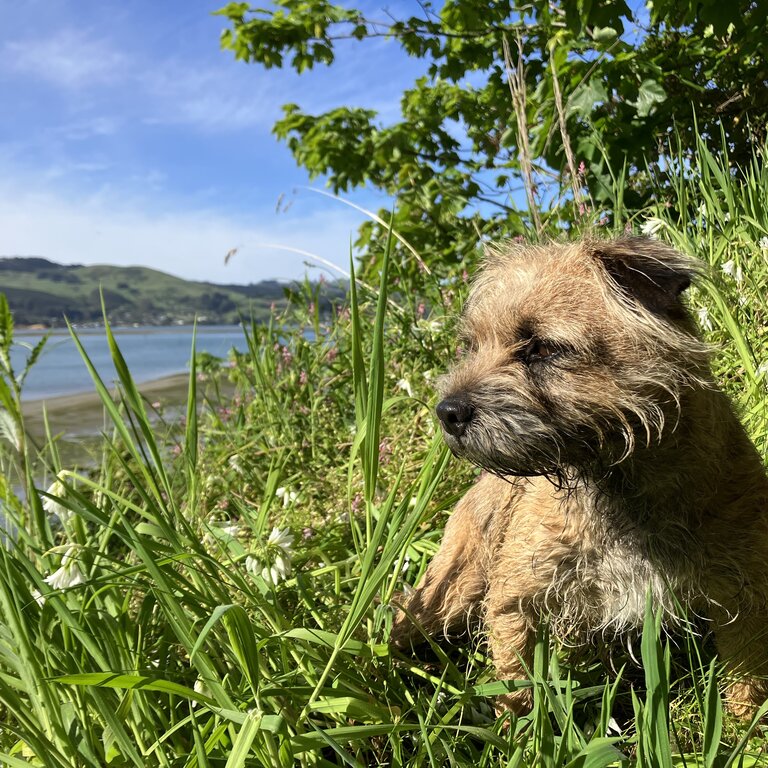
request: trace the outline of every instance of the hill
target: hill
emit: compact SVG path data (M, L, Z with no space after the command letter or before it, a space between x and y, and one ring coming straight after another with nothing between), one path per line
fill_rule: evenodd
M138 267L63 265L38 257L0 257L0 291L6 295L17 325L63 326L65 316L75 324L100 324L102 320L101 297L103 293L110 323L125 324L163 325L192 322L197 316L198 322L210 324L233 323L244 317L267 318L272 305L284 306L290 285L272 280L246 285L222 284L188 281L150 268ZM321 309L329 309L331 299L343 295L343 289L335 284L325 284Z

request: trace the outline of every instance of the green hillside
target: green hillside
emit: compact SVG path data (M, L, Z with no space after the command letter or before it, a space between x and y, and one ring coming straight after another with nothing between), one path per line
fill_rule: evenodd
M243 316L263 319L268 315L273 304L279 307L286 303L286 285L275 280L246 285L225 285L187 281L159 271L143 267L63 265L38 257L0 258L0 292L5 293L18 325L42 324L51 327L63 325L65 315L72 323L100 323L102 319L101 298L102 293L110 321L114 323L137 323L155 325L192 322L196 317L200 323L235 323ZM325 303L341 291L333 285L326 289Z

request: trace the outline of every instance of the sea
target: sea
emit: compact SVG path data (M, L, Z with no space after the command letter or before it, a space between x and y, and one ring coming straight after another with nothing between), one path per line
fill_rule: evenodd
M114 335L135 381L141 383L188 371L193 337L193 326L133 326L112 328ZM95 391L92 378L69 332L63 328L52 331L43 351L26 378L22 392L22 400L33 400ZM239 325L223 326L197 326L196 350L226 359L231 348L243 351L247 348L243 330ZM75 331L89 357L106 384L111 385L117 377L110 355L105 330L101 328L83 328ZM15 343L11 355L12 364L17 374L21 372L31 351L43 336L42 332L17 329L14 334Z

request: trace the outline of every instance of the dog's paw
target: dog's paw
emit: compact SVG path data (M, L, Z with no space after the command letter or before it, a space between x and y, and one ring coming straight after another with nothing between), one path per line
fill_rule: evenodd
M731 714L743 720L751 720L768 698L767 682L761 679L745 678L730 685L727 689L725 697L725 708ZM766 720L766 715L761 719Z
M412 621L403 609L408 602L408 597L406 593L399 593L394 595L390 604L395 609L395 613L392 624L389 641L390 646L399 650L407 650L417 642L420 635Z

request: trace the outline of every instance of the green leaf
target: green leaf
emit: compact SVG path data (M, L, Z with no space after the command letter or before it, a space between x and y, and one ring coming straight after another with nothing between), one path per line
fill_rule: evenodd
M259 732L262 718L261 713L253 711L247 713L245 721L241 727L234 742L232 750L226 763L225 768L242 768L246 765L246 761L252 745Z
M585 117L586 118L590 116L596 105L603 103L609 98L605 87L598 79L592 79L577 88L568 100L567 107L567 114L570 116Z
M177 695L190 700L208 704L216 703L210 698L182 685L164 679L145 676L106 672L107 673L86 673L67 675L52 678L51 682L63 685L94 686L121 689L133 689L160 692L172 695Z
M656 80L646 79L641 83L636 103L637 113L638 117L646 117L653 113L657 106L665 101L667 97L666 92L660 83Z
M565 768L605 768L619 764L626 760L626 756L614 746L619 739L603 737L595 737L573 759L566 764Z

